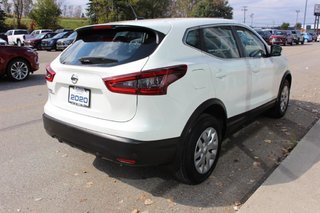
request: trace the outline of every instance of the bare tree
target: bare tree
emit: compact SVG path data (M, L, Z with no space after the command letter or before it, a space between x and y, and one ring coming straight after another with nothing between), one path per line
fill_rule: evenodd
M21 20L23 13L24 5L24 1L22 0L13 0L14 12L14 14L17 20L17 27L19 28L21 25Z
M74 10L74 6L73 5L69 5L68 8L68 15L69 17L73 17Z
M74 17L80 18L82 13L82 7L83 6L79 5L75 7L74 10L74 15L73 13Z
M3 9L6 14L11 14L12 12L12 8L11 10L12 6L12 2L11 4L8 0L2 0Z
M24 1L23 8L23 14L24 16L28 16L29 15L31 10L32 10L33 6L33 0L22 0Z
M68 6L65 4L64 3L62 10L61 8L63 17L66 17L67 15L68 10Z

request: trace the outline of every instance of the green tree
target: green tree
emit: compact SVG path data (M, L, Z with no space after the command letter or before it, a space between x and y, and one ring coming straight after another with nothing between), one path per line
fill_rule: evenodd
M31 12L30 11L29 17L33 20L34 20L38 27L43 28L56 28L58 25L58 18L61 14L61 11L59 6L55 0L38 0Z
M135 19L135 17L131 7L133 8L138 17L151 18L165 17L169 15L168 10L170 0L110 0L89 0L87 12L87 16L89 17L91 23L103 23L111 21L130 20Z
M171 16L176 17L187 17L192 15L192 11L193 11L195 7L201 0L171 0L171 9L172 13Z
M300 30L302 28L302 24L300 23L296 23L295 28L295 29Z
M160 18L169 16L168 8L170 3L170 1L168 0L141 0L134 2L133 8L134 7L136 11L136 12L139 17L148 18Z
M202 0L195 6L192 12L192 15L196 17L216 17L223 18L232 19L233 15L233 8L229 5L228 0Z
M282 23L283 24L279 27L283 30L287 30L289 28L290 24L288 23L284 23L286 22Z

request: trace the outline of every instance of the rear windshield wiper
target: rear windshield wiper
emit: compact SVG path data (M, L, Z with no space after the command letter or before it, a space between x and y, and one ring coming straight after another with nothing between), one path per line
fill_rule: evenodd
M114 63L118 62L118 60L102 57L83 57L78 60L83 64L103 64Z

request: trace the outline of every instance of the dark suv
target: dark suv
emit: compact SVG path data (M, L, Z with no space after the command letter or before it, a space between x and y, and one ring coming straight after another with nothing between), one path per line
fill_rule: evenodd
M259 35L269 44L270 44L270 39L271 35L272 35L270 31L256 30Z
M296 30L292 30L291 33L292 31L293 38L295 43L297 44L302 43L300 44L304 44L304 40L303 36L300 31Z

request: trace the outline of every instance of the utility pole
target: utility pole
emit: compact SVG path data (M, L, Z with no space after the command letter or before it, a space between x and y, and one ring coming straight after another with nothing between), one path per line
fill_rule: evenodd
M297 15L296 18L296 26L298 22L298 18L300 11L300 10L296 10Z
M307 10L308 0L306 0L305 5L304 17L303 26L306 31L306 18Z
M247 7L248 8L247 6L243 6L243 8L241 9L244 13L244 23L246 23L246 12L248 11Z
M254 13L252 13L250 14L251 22L251 27L253 27L253 23Z

